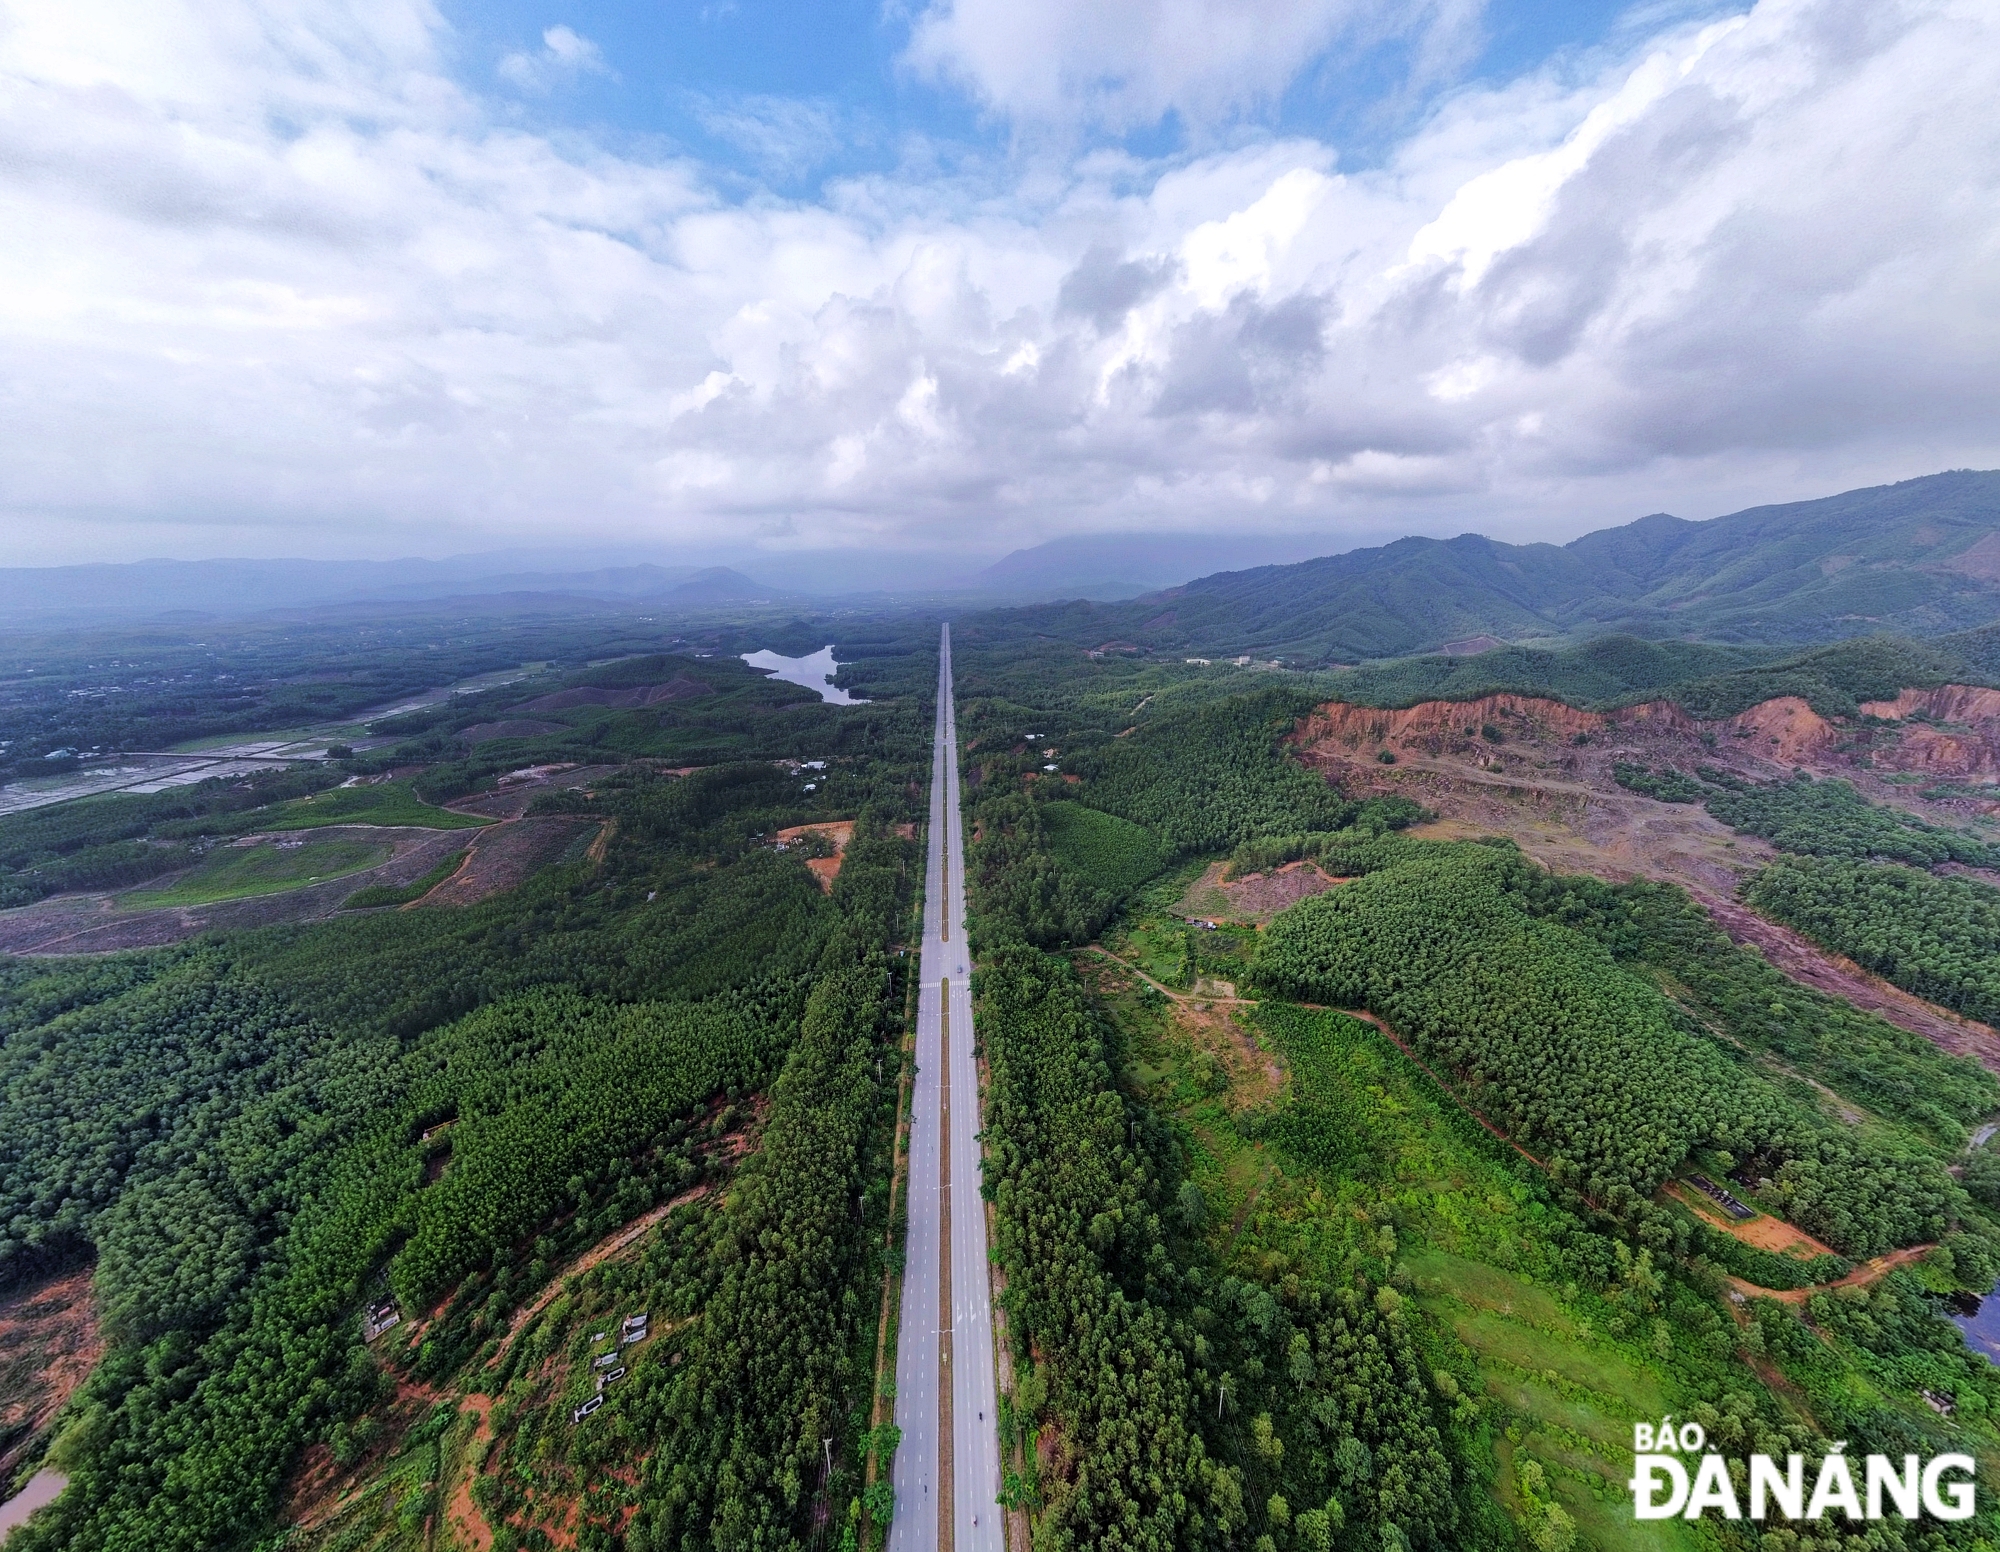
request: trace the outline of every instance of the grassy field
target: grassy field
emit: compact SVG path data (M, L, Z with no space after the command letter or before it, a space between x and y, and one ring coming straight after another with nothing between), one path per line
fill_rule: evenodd
M1163 863L1158 842L1149 830L1118 817L1074 802L1060 801L1044 804L1039 812L1047 829L1051 848L1058 859L1076 869L1100 888L1116 894L1125 893L1159 874Z
M1379 1031L1343 1015L1274 1004L1235 1010L1178 1006L1098 960L1092 974L1101 1006L1124 1031L1128 1079L1179 1132L1189 1175L1207 1203L1207 1250L1225 1270L1262 1280L1282 1277L1288 1268L1365 1268L1404 1287L1429 1317L1438 1361L1476 1367L1492 1511L1522 1520L1521 1470L1574 1518L1581 1545L1610 1552L1709 1545L1695 1528L1635 1523L1626 1486L1633 1423L1713 1398L1751 1378L1677 1328L1667 1358L1661 1355L1664 1307L1638 1288L1583 1289L1548 1240L1552 1209L1534 1169L1488 1137Z
M267 812L257 811L256 830L287 831L343 824L419 827L442 830L477 828L493 822L489 819L455 813L420 801L406 781L392 781L369 786L337 788L283 804Z
M132 891L120 897L120 904L132 908L191 906L279 892L362 871L388 860L393 850L388 842L343 835L291 844L265 843L250 847L225 846L216 848L191 871L160 889Z
M462 850L450 854L428 873L407 885L399 886L378 884L363 888L347 898L342 905L343 911L409 904L419 899L456 872L467 853Z

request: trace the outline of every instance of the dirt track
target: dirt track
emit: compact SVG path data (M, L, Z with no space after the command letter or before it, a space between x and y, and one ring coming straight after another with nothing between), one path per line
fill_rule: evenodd
M1871 1284L1895 1269L1918 1260L1935 1247L1932 1243L1904 1248L1867 1261L1845 1276L1828 1283L1802 1289L1786 1290L1765 1289L1732 1275L1726 1280L1739 1292L1748 1297L1770 1299L1791 1305L1804 1305L1812 1295L1843 1287Z
M1984 1024L1958 1017L1880 980L1849 960L1831 954L1790 929L1773 922L1734 900L1697 893L1698 900L1734 941L1757 949L1771 964L1796 981L1846 1001L1925 1038L1952 1054L1970 1057L2000 1074L2000 1035Z

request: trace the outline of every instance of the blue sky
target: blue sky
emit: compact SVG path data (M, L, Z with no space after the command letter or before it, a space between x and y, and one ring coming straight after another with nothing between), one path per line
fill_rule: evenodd
M584 5L565 0L0 0L0 564L218 554L387 556L550 545L879 581L945 574L1048 539L1098 535L1244 536L1325 553L1412 532L1560 539L1663 509L1694 518L1999 459L2000 16L1989 0L1783 0L1611 9L1559 0L927 0Z
M1017 150L1021 127L954 84L909 66L913 8L858 0L727 0L723 3L574 3L570 0L454 0L444 6L455 73L468 90L491 96L498 111L522 124L697 157L726 189L809 197L829 179L895 172L915 154L957 166L1003 162ZM1222 140L1307 136L1339 146L1341 165L1351 169L1375 164L1444 92L1519 76L1561 57L1586 53L1635 26L1633 13L1576 0L1488 6L1469 26L1468 54L1449 71L1412 82L1418 46L1407 36L1322 51L1273 100L1251 104L1221 123L1191 127L1174 111L1135 128L1065 127L1074 144L1115 144L1151 162ZM508 79L501 66L510 57L547 57L544 34L561 26L594 45L598 61L586 68L550 71L532 86ZM1641 26L1699 12L1689 6L1636 12Z

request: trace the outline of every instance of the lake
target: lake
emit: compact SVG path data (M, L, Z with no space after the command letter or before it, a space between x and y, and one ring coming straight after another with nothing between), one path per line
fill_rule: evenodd
M866 704L864 700L831 684L838 667L833 657L834 647L830 644L817 653L802 657L786 657L768 650L742 654L742 660L753 668L770 672L775 678L813 690L827 703L841 705Z

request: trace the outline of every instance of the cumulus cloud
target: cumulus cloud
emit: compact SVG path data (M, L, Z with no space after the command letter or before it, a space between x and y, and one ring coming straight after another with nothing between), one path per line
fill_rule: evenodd
M1066 532L1128 528L1379 533L1386 526L1559 534L1665 507L1693 515L2000 457L1989 404L2000 334L2000 17L1975 0L1766 0L1736 22L1672 30L1581 78L1545 74L1453 97L1377 171L1341 173L1334 148L1307 140L1254 144L1151 167L1104 155L1077 159L1052 192L981 198L887 176L836 186L820 201L726 200L699 165L596 151L507 128L451 82L440 61L441 21L421 0L144 5L22 6L0 43L0 524L13 560L192 548L395 549L548 534L862 547L964 545L996 551Z
M496 68L499 78L519 90L532 93L545 92L585 74L611 75L610 70L597 44L563 24L545 29L539 51L514 51L504 55Z
M1129 0L1117 5L1079 4L1074 0L934 0L917 17L907 58L917 68L966 85L982 100L1010 116L1063 123L1082 120L1120 130L1154 123L1170 112L1201 123L1280 94L1304 68L1338 43L1354 49L1393 38L1415 42L1418 75L1434 74L1463 55L1478 34L1478 0Z

